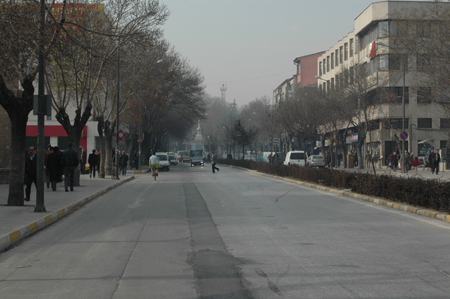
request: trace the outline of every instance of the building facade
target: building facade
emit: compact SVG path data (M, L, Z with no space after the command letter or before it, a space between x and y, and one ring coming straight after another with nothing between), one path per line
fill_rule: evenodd
M358 79L352 76L354 68L359 67L364 71L364 77L374 83L366 90L373 97L373 105L377 108L371 116L371 128L365 137L365 143L363 152L372 151L375 157L382 158L380 164L384 164L385 160L401 141L400 139L404 120L404 126L408 136L405 142L405 149L417 156L424 156L430 147L445 148L448 137L448 118L442 114L442 108L437 101L431 101L431 88L421 80L421 58L416 55L409 55L407 48L400 46L399 39L417 29L420 23L422 32L426 33L431 31L433 21L422 15L418 20L418 13L428 8L434 2L425 2L385 1L370 4L355 20L355 29L319 57L317 61L317 71L321 78L317 84L319 88L326 91L338 88L342 88ZM347 137L347 143L348 149L355 150L355 140L359 138L350 130ZM403 67L405 68L404 114L402 102L403 92ZM448 7L449 3L439 3Z

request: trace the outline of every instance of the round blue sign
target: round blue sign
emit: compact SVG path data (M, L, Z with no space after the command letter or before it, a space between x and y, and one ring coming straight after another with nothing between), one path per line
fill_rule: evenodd
M403 141L404 140L408 139L408 133L405 131L404 131L400 133L400 137Z

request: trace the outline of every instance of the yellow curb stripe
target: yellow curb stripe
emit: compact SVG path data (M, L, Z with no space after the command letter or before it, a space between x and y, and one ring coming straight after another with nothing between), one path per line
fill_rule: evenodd
M401 204L393 203L392 206L392 208L400 210L402 205Z
M52 220L52 215L48 215L44 218L45 220L45 224L47 224L51 222Z
M13 243L18 241L19 240L20 240L21 235L19 230L16 230L10 233L9 234L10 239L10 243Z
M64 209L60 209L62 210L58 210L58 217L62 217L64 214Z
M434 212L426 210L423 212L424 215L431 218L435 218L438 213L436 212Z
M416 213L418 213L416 212L420 209L413 207L407 207L406 210L407 212Z
M36 222L29 224L29 228L30 232L32 232L38 229L38 225L37 222Z
M73 209L73 205L71 203L68 207L68 211L71 211Z

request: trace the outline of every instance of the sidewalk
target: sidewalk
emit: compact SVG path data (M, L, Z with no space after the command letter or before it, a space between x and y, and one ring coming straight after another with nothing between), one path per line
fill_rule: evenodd
M95 178L89 178L89 175L80 175L80 187L75 187L73 192L65 192L64 183L58 183L56 192L45 186L44 201L46 212L40 213L34 212L34 207L36 203L36 189L34 185L32 187L30 202L25 202L24 206L18 207L6 206L9 190L9 184L0 184L0 252L2 252L15 243L42 229L73 211L80 206L101 195L114 188L143 174L134 174L130 170L126 176L120 176L120 181L112 180L109 175L105 179Z

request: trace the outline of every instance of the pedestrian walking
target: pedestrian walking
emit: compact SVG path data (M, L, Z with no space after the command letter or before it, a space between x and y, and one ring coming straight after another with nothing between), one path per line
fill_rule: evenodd
M427 155L427 160L426 167L429 167L430 172L432 168L432 155L434 152L434 147L432 147L428 150Z
M73 183L74 179L75 169L79 164L78 154L77 153L73 148L73 144L69 142L68 147L68 149L63 152L64 173L65 181L65 191L68 192L68 188L70 187L70 191L74 191L73 188Z
M342 153L340 151L337 156L337 166L339 169L341 161L343 157Z
M329 167L330 167L331 163L331 155L330 151L327 151L326 154L326 166Z
M120 168L122 171L122 175L126 175L127 170L128 162L129 159L127 153L126 155L125 151L122 151L122 153L119 158L119 162Z
M89 154L88 161L88 162L90 166L90 178L92 178L92 175L95 179L95 176L98 164L98 157L100 157L96 154L96 150L94 149L93 149L91 154Z
M212 172L213 173L215 173L216 168L219 173L219 168L216 167L217 160L217 156L216 156L215 152L212 152L211 158Z
M53 149L50 144L47 147L47 149L44 155L44 167L46 180L47 186L48 189L50 186L50 181L49 172L47 167L47 163L48 157L52 152L53 154Z
M23 199L26 201L30 201L30 196L32 183L34 182L36 188L37 180L37 158L35 149L32 145L29 149L29 152L25 160L25 173L24 184L26 185L25 194L27 196Z
M366 162L366 167L369 168L370 168L372 160L372 156L370 151L367 151L365 158Z
M389 163L391 167L391 169L395 171L397 169L398 165L398 157L396 152L395 151L392 153L391 154L388 159L389 159Z
M436 174L438 174L439 170L439 166L440 158L439 150L437 148L433 154L431 154L431 171L432 175L436 170Z
M63 165L63 158L58 146L53 147L52 153L48 156L47 165L47 166L49 173L49 177L53 191L56 191L56 186L58 182L62 182L62 176L64 168Z
M85 174L86 172L87 155L87 154L83 148L81 149L80 158L80 168L81 174Z

